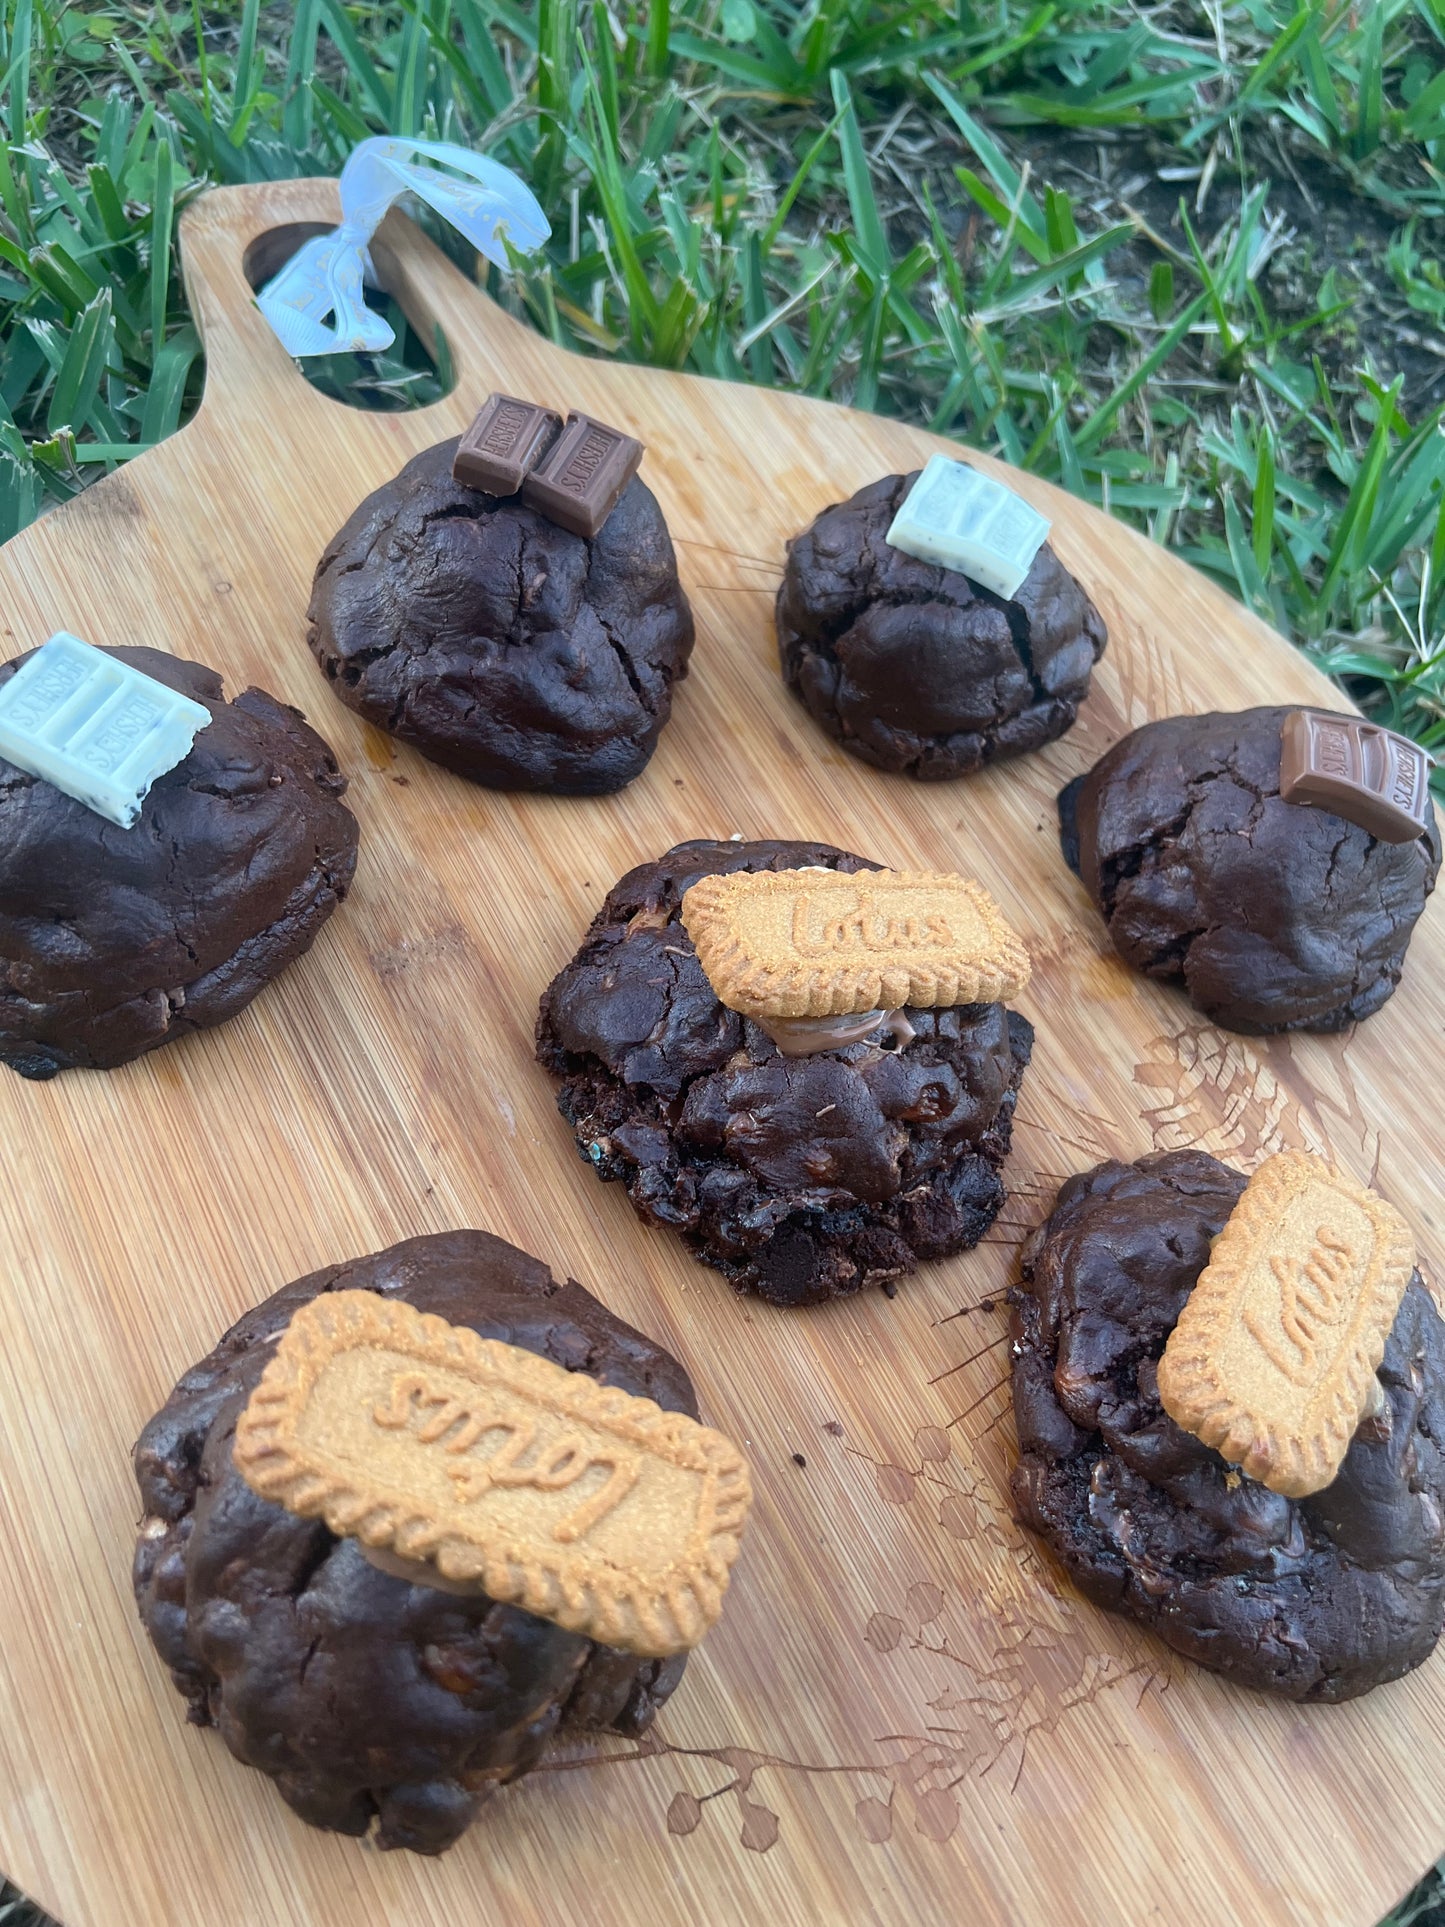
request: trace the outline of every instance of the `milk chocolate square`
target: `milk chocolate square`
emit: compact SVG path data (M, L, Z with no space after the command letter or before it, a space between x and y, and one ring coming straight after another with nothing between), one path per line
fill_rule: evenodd
M562 433L541 463L527 476L522 487L523 500L563 528L589 539L598 533L640 465L644 449L640 442L583 414L572 412Z
M1414 741L1358 717L1303 709L1290 712L1283 724L1279 795L1285 801L1329 810L1387 843L1407 843L1419 836L1430 821L1430 759Z
M493 392L461 439L453 461L452 475L461 485L501 497L515 495L563 428L560 415L544 407Z

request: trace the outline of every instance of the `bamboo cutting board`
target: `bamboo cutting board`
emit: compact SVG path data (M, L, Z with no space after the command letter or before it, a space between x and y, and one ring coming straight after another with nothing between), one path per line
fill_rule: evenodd
M313 181L213 192L182 224L188 286L209 356L204 406L183 432L19 536L0 555L5 655L67 626L98 643L151 642L302 705L340 752L364 832L356 890L307 958L237 1020L112 1074L70 1073L43 1087L0 1074L0 1528L0 1866L72 1927L353 1927L359 1922L666 1927L739 1923L1372 1923L1445 1842L1445 1658L1349 1707L1300 1709L1234 1691L1084 1602L1011 1522L1005 1484L1013 1448L1001 1293L1061 1177L1102 1157L1197 1143L1246 1167L1279 1146L1327 1149L1406 1210L1437 1278L1445 1251L1436 1154L1415 1121L1445 1080L1445 928L1437 905L1418 929L1403 990L1355 1036L1253 1042L1226 1036L1116 963L1056 847L1053 794L1131 726L1172 712L1337 698L1289 646L1169 555L1039 481L1017 478L1106 614L1112 641L1079 726L1042 754L937 788L879 776L832 746L780 684L770 612L785 540L824 505L940 446L925 433L823 404L566 356L499 312L405 221L393 218L378 259L415 320L442 323L459 376L448 399L414 415L363 415L317 395L253 309L242 261L258 238L292 222L336 220L335 183ZM647 1741L578 1744L495 1801L463 1844L437 1863L310 1831L211 1734L190 1729L131 1604L132 1439L175 1379L243 1311L298 1274L410 1235L472 1224L506 1235L582 1281L689 1364L709 1419L746 1444L760 1497L724 1617ZM792 1315L739 1299L580 1161L530 1049L536 1000L619 873L686 836L826 837L888 863L976 873L1030 942L1037 973L1020 1003L1037 1028L1000 1223L980 1250L862 1299ZM641 437L699 620L695 661L654 764L621 796L585 801L494 795L448 777L334 702L304 646L304 612L315 557L358 500L422 447L460 429L492 387L592 411Z

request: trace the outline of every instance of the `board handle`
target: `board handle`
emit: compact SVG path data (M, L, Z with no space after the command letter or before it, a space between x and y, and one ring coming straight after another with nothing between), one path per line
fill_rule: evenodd
M293 422L298 410L319 417L341 405L313 389L273 332L255 301L254 289L271 277L309 235L335 227L340 219L339 186L334 177L306 179L211 189L186 208L179 226L181 262L188 300L207 356L203 411L229 419L253 437L274 406ZM458 386L469 381L471 350L463 332L449 329L442 318L478 301L480 290L403 214L393 209L374 237L371 251L378 273L424 342L430 343L439 322L445 334Z

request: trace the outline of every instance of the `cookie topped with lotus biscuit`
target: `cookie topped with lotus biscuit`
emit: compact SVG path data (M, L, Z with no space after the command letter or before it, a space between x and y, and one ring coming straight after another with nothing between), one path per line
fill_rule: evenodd
M688 1652L719 1612L750 1499L747 1467L728 1440L702 1424L688 1374L666 1351L524 1251L479 1231L421 1237L297 1280L261 1303L180 1379L134 1451L143 1509L133 1576L143 1624L199 1726L215 1725L235 1756L270 1775L287 1803L309 1824L432 1855L450 1847L496 1790L534 1768L555 1733L600 1728L637 1738L681 1679Z
M684 843L621 878L541 1001L537 1056L559 1081L558 1103L583 1155L604 1180L620 1180L645 1221L673 1229L736 1286L784 1306L809 1305L876 1285L890 1293L920 1263L972 1248L1000 1210L1014 1103L1033 1040L1028 1021L1006 1004L1028 981L1026 949L979 884L951 874L888 870L829 845L790 841Z
M1380 1407L1377 1368L1415 1264L1414 1237L1399 1212L1371 1191L1308 1154L1293 1152L1271 1157L1256 1171L1219 1237L1159 1360L1160 1403L1174 1420L1273 1491L1301 1498L1332 1483L1362 1417Z
M1408 1671L1430 1656L1445 1622L1445 1326L1417 1269L1409 1226L1386 1200L1321 1160L1295 1151L1269 1158L1250 1179L1198 1150L1102 1164L1065 1182L1046 1221L1027 1243L1012 1304L1013 1394L1019 1453L1012 1480L1015 1509L1095 1603L1139 1620L1180 1652L1244 1685L1298 1700L1345 1700Z

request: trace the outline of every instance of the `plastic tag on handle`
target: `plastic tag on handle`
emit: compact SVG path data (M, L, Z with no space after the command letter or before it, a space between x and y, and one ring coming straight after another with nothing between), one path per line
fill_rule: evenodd
M454 144L410 139L376 138L361 142L350 155L339 180L343 220L333 232L308 240L257 296L258 305L289 354L298 357L345 351L380 351L396 339L388 322L365 306L363 287L370 266L367 245L387 211L404 192L415 193L459 231L493 264L506 266L508 245L516 253L533 253L547 241L551 227L535 197L519 176L499 163ZM416 165L418 157L440 165Z

